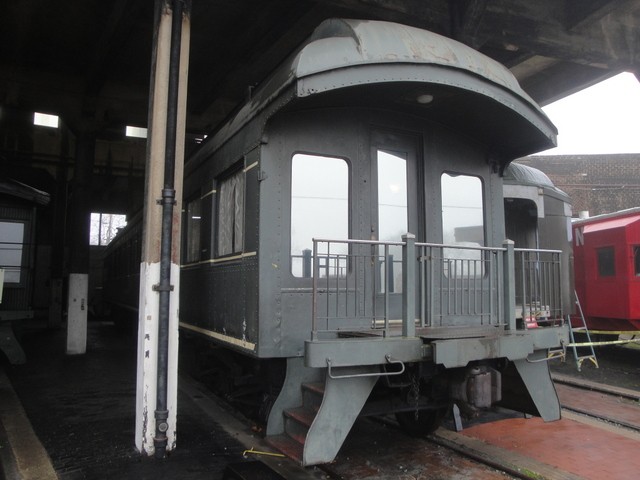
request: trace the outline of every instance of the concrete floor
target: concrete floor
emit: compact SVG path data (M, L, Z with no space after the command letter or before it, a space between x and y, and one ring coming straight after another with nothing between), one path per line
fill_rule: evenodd
M135 410L136 340L134 336L120 333L109 322L89 321L87 355L65 356L65 332L61 330L26 329L21 341L28 359L24 365L0 364L0 419L4 428L0 429L0 453L4 453L3 470L7 480L15 478L46 480L114 479L131 480L168 478L186 480L223 478L228 466L256 460L256 456L242 453L253 446L259 451L263 445L260 437L210 399L206 393L196 391L197 387L181 380L178 402L177 448L164 460L141 457L134 446ZM271 466L281 471L296 471L294 478L317 478L313 471L302 470L288 461L267 459ZM280 478L268 468L261 469L268 473L254 478ZM39 455L33 454L40 445Z

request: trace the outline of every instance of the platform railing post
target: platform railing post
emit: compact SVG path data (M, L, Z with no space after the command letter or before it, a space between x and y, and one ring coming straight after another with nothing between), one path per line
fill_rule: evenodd
M317 319L318 285L319 269L318 246L318 242L313 238L312 267L312 325L311 340L317 340Z
M403 279L403 320L402 333L403 337L415 337L415 305L416 275L415 277L416 265L415 234L407 233L402 236L403 246L403 269L402 273Z
M503 301L504 309L504 322L507 330L516 331L515 304L515 265L514 242L508 239L503 242L504 253L503 268L503 287L504 297Z
M312 249L303 249L302 252L302 264L303 270L302 274L303 278L310 278L312 275Z
M527 294L527 271L526 252L522 250L515 261L519 261L520 269L520 273L519 277L520 283L520 287L516 293L520 293L522 312L523 322L526 322L527 312L527 304L531 302Z

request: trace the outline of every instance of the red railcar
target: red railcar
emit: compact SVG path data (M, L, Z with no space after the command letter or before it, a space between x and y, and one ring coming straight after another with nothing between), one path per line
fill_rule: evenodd
M640 207L609 214L601 215L577 221L573 223L575 283L576 291L589 329L614 331L625 330L640 330Z

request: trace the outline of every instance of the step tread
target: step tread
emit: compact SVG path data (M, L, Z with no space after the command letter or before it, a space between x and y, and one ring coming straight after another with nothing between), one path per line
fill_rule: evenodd
M274 448L290 458L302 464L303 452L303 445L285 434L268 437L265 440Z
M307 427L310 427L316 415L315 411L307 407L299 407L285 410L284 413L288 418L290 418Z
M302 385L302 389L305 390L315 393L321 396L323 396L325 391L325 384L322 382L310 382L308 383L303 383Z
M302 445L304 445L304 444L306 440L306 433L304 434L301 432L298 433L290 431L287 431L286 434L288 436L296 442Z

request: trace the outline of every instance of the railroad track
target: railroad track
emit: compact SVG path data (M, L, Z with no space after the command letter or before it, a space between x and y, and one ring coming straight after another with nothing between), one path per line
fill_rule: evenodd
M581 477L536 460L531 456L488 443L473 437L442 428L427 438L415 438L407 436L394 421L388 417L381 421L360 419L335 461L330 464L315 467L301 468L284 458L255 455L255 459L263 462L284 478L334 479L345 480L364 479L368 480L421 478L428 471L433 478L470 478L486 480L525 479L550 479L575 480ZM570 378L555 378L565 416L586 423L602 425L607 429L626 432L626 436L637 438L640 432L640 393L583 381L578 383ZM246 446L260 451L263 447L259 435L247 434L247 423L239 426L233 435L244 441ZM215 420L220 423L229 422L228 412Z
M252 428L252 423L245 417L238 413L225 401L214 395L202 384L190 378L182 378L180 389L200 407L207 418L214 421L248 449L245 456L249 460L258 460L280 476L272 478L323 480L384 480L422 478L429 471L429 478L472 478L476 480L508 480L512 478L532 478L504 474L505 470L478 457L474 459L468 453L464 454L454 448L423 438L413 438L404 433L394 421L381 422L366 418L359 420L334 462L314 467L303 468L282 457L269 455L270 448ZM239 475L228 478L245 478ZM451 432L453 436L459 435Z
M422 438L418 438L407 435L395 421L389 417L379 418L368 418L359 420L335 461L330 464L317 467L327 473L334 479L349 480L363 479L370 480L416 479L421 478L436 478L472 478L476 480L505 480L531 477L521 476L514 465L508 466L501 462L478 442L474 446L472 438L466 446L460 446L463 435L440 428L437 434ZM448 442L441 440L446 437L450 438Z
M640 392L611 386L560 375L553 375L563 411L582 415L630 430L640 434Z

